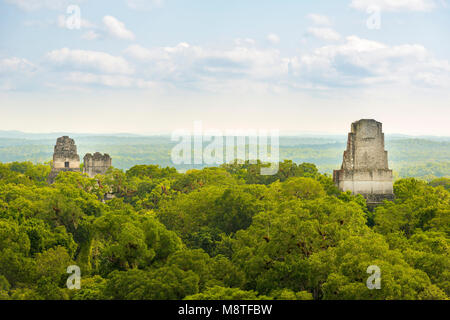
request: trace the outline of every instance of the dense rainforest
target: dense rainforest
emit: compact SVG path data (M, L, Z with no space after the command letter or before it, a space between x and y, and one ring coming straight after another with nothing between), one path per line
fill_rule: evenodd
M125 171L111 167L108 172L93 179L79 173L61 172L52 186L46 182L50 165L15 162L0 165L0 299L293 299L448 299L450 295L450 179L444 177L429 182L412 178L398 179L394 186L396 201L384 203L371 212L362 197L340 192L334 185L329 175L320 173L314 164L283 161L276 176L259 176L261 164L237 163L179 173L175 168L152 165L136 165ZM381 271L381 288L370 290L366 287L367 268L375 264ZM81 267L81 289L69 290L66 284L70 264Z
M170 136L161 135L157 136L110 136L70 135L75 139L81 160L84 154L98 151L109 154L113 160L113 166L123 170L127 170L138 164L156 164L163 167L172 166L179 170L183 171L194 168L201 169L208 165L174 164L171 157L171 151L178 142L172 141ZM450 138L446 137L400 137L387 135L385 148L389 152L388 156L390 168L394 171L395 178L401 178L414 177L429 181L450 175ZM314 163L321 172L332 174L334 169L339 169L342 160L342 156L347 144L347 135L329 136L303 136L279 136L279 153L280 159L289 159L297 163ZM48 135L17 133L7 135L0 130L0 162L29 161L36 163L43 163L52 158L56 138L64 133Z

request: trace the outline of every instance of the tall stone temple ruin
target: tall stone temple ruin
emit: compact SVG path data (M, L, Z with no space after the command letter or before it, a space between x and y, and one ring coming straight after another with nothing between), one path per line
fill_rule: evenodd
M63 136L58 138L54 148L53 161L51 172L48 178L48 183L53 183L59 172L64 171L80 172L80 158L77 152L77 148L73 139L72 139L67 136ZM101 153L97 152L92 155L89 153L84 156L84 163L83 172L88 174L91 178L98 174L105 174L107 170L112 166L112 158L107 154L102 155Z
M348 135L347 149L344 152L342 165L340 170L334 170L332 178L341 191L350 191L354 194L361 194L366 198L368 206L372 208L384 200L394 200L392 170L389 170L387 152L384 148L384 134L382 131L382 123L376 121L372 119L363 119L353 123L352 122L351 131Z
M102 155L101 153L97 152L93 155L89 153L87 153L84 157L84 162L83 171L89 175L92 179L95 175L100 174L105 174L108 169L112 166L112 161L111 157L107 154Z
M54 145L53 163L50 175L49 174L48 181L52 184L59 172L64 171L80 172L80 158L77 152L77 148L73 139L72 139L67 136L63 136L58 138L55 147Z

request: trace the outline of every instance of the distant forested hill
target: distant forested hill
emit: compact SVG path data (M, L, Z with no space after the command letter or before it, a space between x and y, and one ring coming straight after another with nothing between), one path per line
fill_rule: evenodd
M97 151L110 154L113 159L113 166L122 169L128 169L137 164L156 164L162 166L170 166L182 170L193 168L195 166L177 165L173 164L170 157L170 152L177 142L172 142L169 135L151 136L123 135L104 135L68 134L76 140L79 155L82 159L85 153ZM386 136L386 150L388 150L390 167L394 170L396 177L415 177L430 180L437 177L450 176L450 137L426 137L414 138L406 136ZM346 136L342 135L328 136L285 136L280 138L280 160L288 159L298 163L307 162L316 164L320 171L330 173L341 166L343 152L346 146ZM0 162L25 161L31 161L35 163L43 163L51 160L54 146L57 137L65 134L61 133L47 134L28 134L17 132L0 132Z

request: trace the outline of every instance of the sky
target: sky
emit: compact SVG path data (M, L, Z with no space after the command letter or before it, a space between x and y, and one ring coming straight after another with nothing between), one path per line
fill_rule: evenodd
M204 129L230 130L234 129L279 130L286 133L319 133L342 134L349 131L351 123L362 118L372 118L382 122L385 133L450 136L450 3L443 0L335 0L331 1L269 0L70 0L0 0L0 130L15 130L33 132L134 133L142 134L168 133L181 129L192 130L194 121L201 121Z

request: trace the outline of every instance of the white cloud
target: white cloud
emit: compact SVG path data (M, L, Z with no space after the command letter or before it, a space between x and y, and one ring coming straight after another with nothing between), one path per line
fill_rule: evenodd
M245 43L228 48L211 48L181 43L173 47L144 48L138 45L131 45L124 52L139 65L138 72L142 72L142 77L170 83L175 86L180 84L192 86L206 90L220 91L221 86L231 92L230 88L234 85L254 89L267 87L328 88L346 86L391 85L444 86L450 85L450 67L447 61L437 60L422 45L410 44L391 46L383 43L360 38L356 36L350 36L337 44L321 46L308 53L297 56L283 57L278 50L260 48L256 46L249 46ZM316 34L330 40L337 40L338 36L334 32Z
M331 25L331 22L328 17L324 16L325 15L313 14L312 13L308 15L308 17L314 24L318 25L322 25L327 26Z
M131 45L125 50L125 54L126 53L134 58L138 59L139 60L148 60L152 58L153 57L152 50L145 48L139 45Z
M342 37L337 32L330 28L324 28L310 27L307 32L318 38L325 40L336 41L340 39Z
M9 58L0 59L0 91L10 91L22 87L29 85L29 82L36 73L39 68L28 60L23 58L13 57Z
M435 59L422 45L412 45L408 44L395 46L390 46L382 43L360 38L356 36L346 37L346 42L342 44L325 46L315 49L312 53L293 58L290 65L294 75L306 80L327 86L353 86L383 84L418 84L446 86L450 85L450 67L449 62Z
M103 22L109 33L114 36L121 39L133 40L135 37L135 35L125 27L124 23L112 16L106 16L103 18Z
M67 21L66 16L62 15L59 15L57 19L57 23L59 27L64 28L68 27L67 26ZM81 19L81 23L80 24L81 28L96 28L97 26L89 21L85 19Z
M12 58L8 58L0 59L0 74L4 74L6 75L19 72L20 73L32 73L36 71L37 67L29 61L27 59L15 57L10 57Z
M188 43L182 42L177 45L173 47L158 47L149 49L143 47L139 45L132 45L128 47L125 51L126 54L138 60L145 61L154 61L169 60L176 56L184 56L184 57L201 55L203 50L199 47L195 47L191 46Z
M154 78L169 79L172 81L200 81L204 82L211 81L215 79L239 79L245 78L272 81L276 81L277 77L287 75L288 67L288 60L281 57L279 50L267 49L260 49L253 46L241 45L236 45L232 48L226 49L216 49L190 45L186 43L181 43L173 47L161 47L148 49L137 45L130 46L124 52L131 57L142 62L142 68L139 70L147 70Z
M72 1L66 0L4 0L8 3L18 6L21 10L32 11L41 9L62 10L66 8L71 4L81 3L84 0L70 0Z
M239 38L234 40L235 45L240 46L252 46L256 45L256 41L253 39L249 38L245 38L243 39Z
M278 44L280 41L280 39L278 35L274 33L271 33L267 35L267 40L273 44Z
M83 2L87 0L5 0L5 2L18 6L21 10L32 11L41 9L62 10L73 4L78 4ZM141 10L150 9L160 7L164 4L165 0L125 0L126 4L132 9Z
M101 72L113 74L130 74L134 73L134 69L132 67L124 58L97 51L73 50L66 48L52 51L47 54L47 59L56 66L72 69L95 70Z
M429 11L435 8L437 6L433 0L352 0L350 6L357 9L366 11L370 7L378 7L384 11Z
M100 34L94 31L90 30L88 31L82 35L82 39L89 40L95 40L99 38L100 36Z
M383 87L396 88L396 86L415 87L450 87L450 65L447 61L436 59L423 45L413 44L391 45L350 35L337 43L322 46L297 56L282 56L279 50L272 48L263 48L242 40L228 46L216 47L193 45L182 42L174 46L148 48L135 44L124 50L127 59L102 52L62 49L50 52L46 58L54 64L69 71L66 80L86 86L95 85L120 88L177 88L201 90L212 92L242 92L249 90L256 92L282 92L283 90L314 89L326 90L331 88L350 87ZM316 34L329 40L338 40L337 35L329 31ZM134 68L127 61L133 62Z
M66 78L66 80L76 83L81 84L96 84L105 86L109 87L124 88L129 88L150 89L156 87L155 83L141 79L136 79L132 77L120 75L101 75L89 73L77 72L70 72Z
M132 9L141 10L151 9L156 7L160 7L163 5L164 1L165 0L126 0L127 5Z

